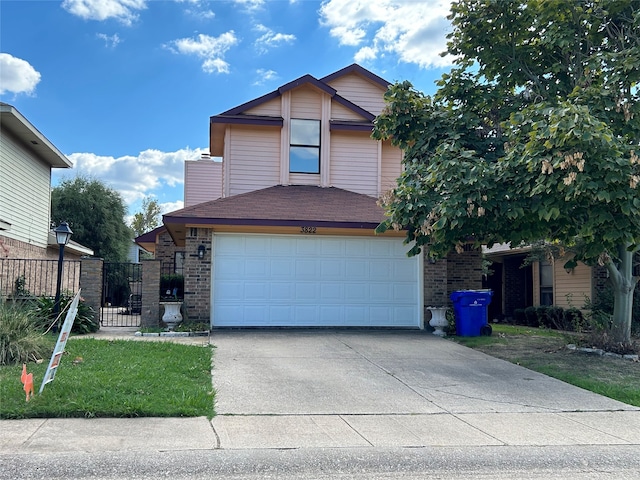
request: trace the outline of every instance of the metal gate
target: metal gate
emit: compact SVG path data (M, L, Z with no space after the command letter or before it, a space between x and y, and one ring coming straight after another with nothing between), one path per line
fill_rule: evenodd
M100 319L102 326L122 327L131 327L140 326L142 303L142 264L128 263L116 263L104 262L103 267L103 289Z

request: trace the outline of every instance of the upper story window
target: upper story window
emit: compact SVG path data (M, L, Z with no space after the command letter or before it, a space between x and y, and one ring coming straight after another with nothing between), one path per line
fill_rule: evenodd
M291 119L290 138L290 173L311 173L316 174L320 172L320 120L315 120Z

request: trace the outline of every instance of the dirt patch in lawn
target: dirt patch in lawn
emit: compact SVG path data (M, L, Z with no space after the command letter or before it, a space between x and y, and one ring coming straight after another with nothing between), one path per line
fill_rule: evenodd
M494 336L474 339L459 339L461 343L492 356L497 357L581 387L640 407L640 362L626 359L614 358L568 349L567 345L575 340L567 336L557 336L537 335L531 330L521 333L503 333L494 329Z

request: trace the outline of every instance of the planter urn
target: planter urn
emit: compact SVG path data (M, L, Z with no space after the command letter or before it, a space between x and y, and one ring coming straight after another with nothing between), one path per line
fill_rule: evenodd
M161 302L159 303L164 306L164 312L162 320L167 326L170 331L173 331L176 326L181 322L183 318L180 312L182 304L182 302Z
M442 337L446 335L443 328L447 326L448 322L446 316L447 307L426 307L431 313L431 320L429 321L429 325L434 328L433 334Z

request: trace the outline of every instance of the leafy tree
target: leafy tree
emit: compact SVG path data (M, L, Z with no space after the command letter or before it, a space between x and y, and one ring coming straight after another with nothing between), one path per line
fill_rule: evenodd
M392 85L386 94L386 109L376 120L373 138L388 139L405 151L404 170L397 187L381 200L390 218L377 229L407 227L407 243L413 243L410 254L417 254L423 246L430 257L437 258L471 240L476 245L510 241L513 246L543 239L564 246L576 254L568 267L578 260L607 267L616 294L611 333L616 342L629 342L633 293L639 278L632 276L632 258L640 247L640 110L638 83L640 79L640 2L636 0L528 0L516 1L465 0L452 4L452 32L447 50L457 58L455 68L443 77L433 98L422 94L406 82Z
M63 221L68 221L73 232L72 239L77 242L93 249L96 256L104 258L106 261L119 262L126 260L133 234L125 222L126 206L120 194L116 191L109 188L99 180L79 176L73 179L64 180L52 190L52 221L58 224Z
M141 235L154 229L160 225L159 217L161 212L158 201L149 197L144 197L142 204L142 211L135 213L131 223L131 227L136 237Z

